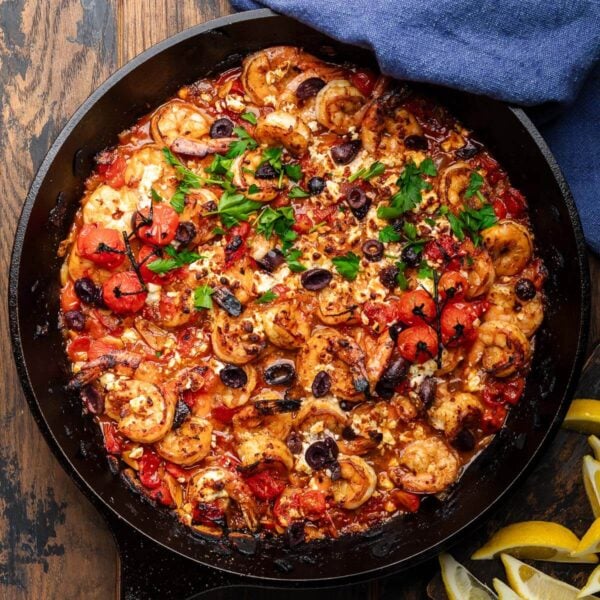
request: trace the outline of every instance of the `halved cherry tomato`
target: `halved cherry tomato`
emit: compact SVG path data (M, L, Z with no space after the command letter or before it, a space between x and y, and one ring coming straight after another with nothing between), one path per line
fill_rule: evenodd
M421 497L413 493L402 490L394 490L391 494L393 500L397 507L404 510L408 512L416 512L420 509Z
M211 413L212 417L221 422L226 424L231 423L234 415L241 410L241 407L231 408L221 405L217 406L213 407Z
M436 315L436 306L434 301L430 294L423 290L414 290L401 295L398 305L398 318L404 325L413 325L432 322Z
M121 188L125 183L124 175L126 167L126 162L125 158L121 156L117 156L111 163L103 164L99 164L97 171L106 183L111 187L115 189Z
M314 225L310 217L304 213L296 213L294 219L295 217L295 222L291 229L300 234L308 233Z
M521 217L526 208L526 201L524 197L517 189L510 187L501 194L500 198L507 210L507 216L512 217Z
M254 495L261 500L270 500L278 496L285 489L286 484L275 476L272 472L266 470L245 479L245 481Z
M468 286L468 280L456 271L446 271L441 275L438 285L438 289L440 297L444 301L451 299L458 300L462 299Z
M503 178L503 174L500 168L499 163L488 155L484 153L480 153L476 161L486 172L485 178L490 185L494 185Z
M477 317L475 309L468 303L459 302L455 302L445 306L441 315L441 324L442 340L445 345L452 347L473 342L476 335L476 331L474 326L474 322Z
M438 338L436 333L430 326L422 324L413 326L399 333L397 340L397 346L402 357L411 362L421 364L435 357L438 352Z
M161 480L158 487L149 491L148 496L154 500L165 506L171 506L173 503L173 499L171 495L170 490L168 486L165 482Z
M507 413L507 409L501 403L494 406L485 406L481 419L481 427L484 433L493 433L499 430L502 426L505 420Z
M114 312L119 314L134 313L138 311L144 306L147 295L147 293L143 288L134 271L124 271L113 275L103 284L103 295L106 305Z
M495 214L498 219L502 219L506 218L507 214L507 209L503 201L499 198L494 198L492 201L492 205Z
M73 283L70 279L61 290L60 296L61 308L63 313L80 308L81 303L75 292Z
M507 403L513 405L517 404L523 394L525 383L524 378L518 378L511 381L505 383L504 398Z
M70 342L67 347L67 353L71 361L73 362L88 361L88 353L90 346L91 340L89 336L78 336Z
M109 354L114 351L118 349L116 345L106 342L101 339L92 339L89 345L88 356L88 360L93 360L102 356Z
M102 227L95 223L84 225L80 231L77 241L77 250L80 256L91 261L100 266L107 269L113 269L123 264L125 257L125 245L122 236L117 230L108 228Z
M364 96L369 97L371 94L377 81L377 75L370 70L362 69L353 73L350 77L351 82Z
M162 257L162 250L149 245L142 245L138 253L138 261L140 274L143 280L147 283L152 283L160 285L170 282L175 278L177 269L175 269L163 274L155 273L148 268L148 265Z
M138 238L146 243L161 246L166 246L174 239L179 222L179 217L176 211L169 205L162 203L155 203L152 207L152 213L150 221L150 208L145 208L135 214L134 223Z
M386 327L394 323L399 320L400 310L399 308L400 304L398 300L392 300L385 303L377 303L369 301L365 302L363 306L363 311L369 320L370 323L378 323L381 327Z
M517 378L509 381L492 381L488 382L482 394L482 399L486 405L493 407L506 403L511 404L517 404L523 393L525 382L524 378Z
M459 244L451 237L453 236L442 234L436 239L430 241L426 244L422 255L429 261L448 261L456 256L459 250Z
M317 224L321 223L325 223L330 224L334 221L334 218L338 210L336 206L322 207L318 206L313 210L314 219Z
M300 509L305 518L312 520L317 520L322 517L326 509L326 502L324 494L318 490L308 490L300 494L299 501Z
M143 454L139 461L139 479L144 486L150 489L154 489L159 487L161 483L158 470L160 465L160 459L157 454L148 448L144 448Z
M104 444L106 449L109 454L120 454L122 450L122 445L123 441L121 437L118 433L114 422L102 421L101 423L101 427L104 439Z
M299 519L303 516L300 512L300 490L291 490L287 489L281 494L276 501L273 509L273 513L279 524L283 527L287 527L295 520Z

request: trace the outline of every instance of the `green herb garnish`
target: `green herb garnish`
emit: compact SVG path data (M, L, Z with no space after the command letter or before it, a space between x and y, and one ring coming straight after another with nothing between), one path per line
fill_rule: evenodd
M255 114L251 112L246 112L241 115L242 119L252 124L252 125L256 125L257 124L257 120Z
M395 242L399 242L401 238L400 234L390 225L387 225L380 231L378 237L380 242L385 243Z
M233 132L239 139L231 144L225 156L228 159L235 158L242 155L247 150L252 150L258 147L257 143L243 127L234 127Z
M332 261L336 269L341 276L350 281L354 281L358 275L360 260L358 256L352 252L348 252L343 256L333 258Z
M293 272L302 272L308 268L301 264L298 259L302 257L302 252L296 248L292 248L283 252L289 269Z
M271 290L269 290L256 299L256 302L260 304L266 304L271 302L275 300L280 296Z
M447 207L443 207L440 211L448 220L455 236L462 242L466 234L470 236L476 246L480 244L481 238L479 232L490 227L496 223L497 219L493 207L489 204L485 204L481 209L465 209L460 211L458 215L454 215Z
M348 182L352 182L359 178L361 178L366 181L376 176L380 175L384 173L386 166L382 163L376 160L369 168L364 167L352 175L348 178Z
M406 277L405 272L407 265L401 261L396 262L396 266L398 269L398 273L396 276L396 280L400 289L404 291L408 289L408 281Z
M283 249L287 250L297 238L297 234L292 228L295 222L293 208L289 206L274 209L267 206L260 214L256 223L256 231L268 240L274 232L279 237L283 244Z
M257 211L263 204L255 202L246 198L243 194L230 192L225 190L220 198L217 211L206 213L209 215L218 214L224 227L230 228L238 224L242 221L247 221L250 215Z
M295 186L290 190L289 194L288 194L290 198L305 198L310 196L310 193L304 190L299 186Z
M168 258L161 258L147 263L147 268L151 271L157 274L163 274L174 269L194 262L202 258L199 254L185 249L178 253L172 246L165 246L164 251Z
M211 296L215 292L209 285L204 285L199 287L194 290L194 307L199 310L202 309L212 309L213 304Z
M481 202L485 203L486 201L482 194L480 190L484 182L483 178L477 171L473 171L470 176L469 184L465 193L465 198L471 198L474 194L479 198Z

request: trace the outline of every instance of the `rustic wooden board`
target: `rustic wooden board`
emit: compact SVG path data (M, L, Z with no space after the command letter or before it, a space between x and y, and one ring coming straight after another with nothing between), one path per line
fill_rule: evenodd
M227 0L0 0L0 149L1 157L0 187L0 296L6 298L8 266L15 227L27 189L49 146L68 117L93 89L116 69L149 46L185 28L232 11ZM3 393L0 410L0 597L9 599L50 598L108 599L115 596L117 560L115 545L103 521L54 460L28 411L12 361L5 301L0 312L0 370ZM521 509L488 525L489 530L503 519L531 518L533 513L559 519L581 533L590 517L580 483L579 459L586 451L583 437L572 434L561 434L538 477L545 483L540 494L526 487L515 498ZM332 592L286 593L290 600L309 597L313 600L371 599L390 600L423 598L436 566L426 566L420 570L367 585ZM281 593L236 590L217 594L218 598L281 598ZM595 302L591 334L594 341L600 337L600 304ZM457 558L465 558L480 540L474 536L472 543L456 549ZM557 570L580 581L586 569L571 567ZM488 580L495 566L478 563L473 569ZM600 278L592 277L594 298L600 290ZM600 261L591 260L593 274L600 273Z

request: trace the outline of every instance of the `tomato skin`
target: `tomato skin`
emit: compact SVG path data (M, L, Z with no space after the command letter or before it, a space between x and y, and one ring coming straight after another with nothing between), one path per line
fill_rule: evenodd
M184 469L178 465L167 461L165 463L165 470L172 476L176 479L184 478L187 481L191 476L191 472Z
M307 233L311 230L314 225L310 217L304 213L295 213L295 222L292 228L296 233L303 234Z
M494 406L485 406L481 419L481 428L486 433L494 433L500 429L504 423L507 414L507 410L501 403Z
M507 214L507 209L503 201L499 198L495 198L492 202L492 204L495 214L498 219L502 219L506 218Z
M365 302L363 306L363 311L369 320L370 323L377 323L382 327L386 327L398 321L400 317L399 305L400 305L399 301L392 300L385 303L377 303L369 301Z
M411 362L421 364L435 357L438 352L438 339L436 333L429 325L415 325L399 333L397 340L397 346L402 357Z
M126 162L125 158L121 156L117 156L111 163L98 165L98 172L106 184L115 189L119 189L125 185L125 180L124 175L126 167Z
M89 345L88 356L88 360L90 361L105 355L109 354L114 351L118 349L117 347L100 339L92 339Z
M331 225L334 220L335 214L339 211L335 206L325 207L321 207L317 206L313 212L314 218L317 224L324 222Z
M453 347L474 342L476 335L476 331L474 325L474 321L477 316L468 303L459 302L455 302L445 306L441 315L441 324L442 340L445 345Z
M62 289L60 297L61 308L64 313L72 310L76 310L80 308L81 304L79 299L76 294L74 288L74 284L70 279Z
M439 235L437 239L429 241L424 247L423 256L429 261L448 261L457 256L459 249L458 243L449 235Z
M395 490L391 493L395 504L400 508L408 512L416 512L420 509L421 497L413 493L402 490Z
M148 265L161 257L162 251L150 245L142 245L139 251L137 258L138 261L140 274L144 282L160 285L171 282L177 274L178 268L163 274L155 273L148 268Z
M301 516L299 506L300 494L296 491L292 491L290 492L286 490L278 497L274 505L273 513L280 526L287 527L295 520L299 519Z
M211 525L223 518L224 514L223 509L214 502L209 503L200 503L192 510L192 517L193 523L198 524Z
M455 300L459 300L463 298L465 292L468 287L468 280L456 271L447 271L442 274L438 283L438 289L441 299L444 301L451 299Z
M156 489L162 484L159 475L160 457L148 448L145 448L142 456L139 461L139 470L138 474L141 482L144 486L150 489Z
M88 359L88 353L91 341L90 336L78 336L69 343L67 347L67 354L72 362L87 361Z
M249 477L244 480L252 492L258 499L267 501L279 496L286 486L285 482L280 480L267 470L266 470Z
M240 224L231 228L227 234L226 238L225 257L226 257L225 266L228 267L242 259L247 252L248 248L247 249L246 239L250 231L250 226L246 221Z
M423 290L416 290L402 294L398 304L398 318L404 325L414 325L432 322L436 315L436 306L434 301L430 294Z
M144 243L161 246L165 246L171 243L175 237L176 232L179 222L179 217L176 211L170 206L163 203L154 203L152 207L152 222L149 224L143 224L145 219L149 219L150 212L150 208L145 208L135 214L134 222L137 236Z
M220 406L213 407L211 413L212 417L221 422L227 424L231 423L234 415L243 407L229 408L223 405L218 405Z
M101 421L101 427L104 439L104 444L106 449L109 454L120 454L122 451L122 440L117 432L116 425L112 422Z
M376 74L369 70L365 69L355 71L350 77L350 80L353 86L357 88L364 96L368 97L372 93L378 78Z
M318 490L308 490L299 495L299 503L300 509L305 518L312 520L317 520L322 517L326 510L326 502L324 494Z
M526 201L522 194L517 189L510 187L501 194L500 198L506 208L507 216L514 217L518 217L522 216L526 208Z
M148 496L154 500L165 506L171 506L173 503L173 499L171 495L170 490L166 483L161 480L158 487L148 492Z
M79 233L77 241L77 250L80 256L91 261L104 268L111 270L121 265L125 260L125 245L121 234L116 230L99 226L98 224L93 223L84 225ZM102 244L115 251L114 252L99 250Z
M523 393L525 384L524 378L517 378L510 381L503 382L497 381L488 382L482 394L482 399L487 406L494 407L504 404L517 404Z
M147 292L142 287L134 271L124 271L113 275L103 284L103 294L106 305L114 312L118 314L134 313L140 310L144 306L147 295Z

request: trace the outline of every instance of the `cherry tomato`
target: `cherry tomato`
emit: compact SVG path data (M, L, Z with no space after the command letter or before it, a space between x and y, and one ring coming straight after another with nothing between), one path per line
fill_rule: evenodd
M449 235L441 235L436 239L428 242L424 247L423 256L429 261L448 261L456 256L459 250L459 244Z
M62 289L60 295L61 308L63 312L66 312L79 309L81 304L80 301L75 292L73 283L70 279Z
M109 454L120 454L122 451L122 445L123 441L121 437L118 433L114 422L101 421L101 427L104 439L104 444L106 449Z
M436 315L436 306L434 301L430 294L423 290L416 290L402 294L399 301L398 308L398 318L404 325L413 325L432 322Z
M115 189L121 188L125 183L124 175L126 167L126 162L125 158L121 156L117 156L111 163L103 164L98 165L98 173L109 186Z
M154 203L152 207L151 222L150 219L150 209L146 208L136 212L134 222L138 238L143 242L150 244L161 246L166 246L174 239L179 222L179 217L175 210L169 205L162 203Z
M408 512L416 512L419 510L421 501L420 496L413 493L402 490L395 490L391 494L394 502L398 508L402 509Z
M89 336L78 336L70 342L67 347L67 353L71 361L73 362L88 361L88 353L90 346L91 340Z
M399 307L400 305L399 301L392 300L385 303L377 303L369 301L365 302L363 306L363 311L369 320L370 323L377 323L382 327L386 327L394 323L399 320L400 311Z
M510 187L501 194L500 198L506 208L509 217L521 217L526 208L526 201L522 194L517 189Z
M81 230L77 240L77 250L80 256L91 261L100 266L107 269L113 269L123 264L125 257L125 245L121 234L116 230L99 226L94 223L84 225Z
M503 178L503 174L497 161L485 153L481 153L477 158L477 162L486 172L485 178L490 185L494 185Z
M324 494L318 490L307 490L300 495L299 500L300 509L305 518L312 520L317 520L322 517L326 509L326 502Z
M518 378L508 381L492 381L488 382L482 394L482 399L486 405L493 407L506 403L515 405L518 402L522 395L524 389L525 381L523 378Z
M494 198L492 201L492 205L496 216L498 219L502 219L506 218L507 214L507 209L503 201L499 198Z
M468 282L467 279L455 271L447 271L442 274L438 283L438 289L440 297L444 301L451 299L458 300L462 299L468 286Z
M355 87L366 97L370 96L374 88L378 78L376 74L369 70L362 69L355 72L350 76L350 80L354 87Z
M511 381L505 383L505 387L503 395L506 402L513 405L517 404L521 397L523 393L525 385L525 380L522 378L518 378Z
M414 363L421 364L435 357L438 352L438 338L436 333L430 326L422 324L413 326L399 333L397 340L397 346L402 357Z
M241 410L241 407L234 408L230 408L223 405L219 405L214 407L213 406L211 413L212 417L221 422L226 424L231 423L234 415Z
M300 496L299 490L291 490L287 489L281 494L276 501L273 509L273 513L279 524L283 527L288 527L293 521L303 517L299 510Z
M445 306L441 315L441 324L442 340L445 345L453 347L473 342L476 335L476 331L474 325L474 321L477 315L468 303L456 302Z
M502 426L506 418L507 410L503 405L499 404L493 406L485 406L481 419L481 427L484 433L493 433L499 430Z
M114 351L118 349L115 345L104 341L100 339L92 339L89 345L88 356L88 360L93 360L102 356L109 354Z
M330 224L334 221L334 218L338 210L336 206L322 207L318 206L313 210L314 219L317 224L325 222L325 223Z
M114 312L118 314L134 313L140 310L144 306L147 295L147 293L143 288L134 271L125 271L112 275L103 285L103 295L106 305Z
M177 269L161 274L152 272L148 267L152 262L161 258L162 254L161 250L149 245L142 245L137 256L141 278L147 283L153 283L158 285L162 285L171 281L175 278Z
M173 463L167 461L165 464L165 470L172 476L176 479L180 479L182 478L187 481L191 476L193 474L189 471Z
M285 482L281 481L269 471L266 470L247 478L245 481L254 495L261 500L270 500L278 496L284 490L286 486Z
M154 500L165 506L171 506L173 503L173 499L171 495L170 490L166 482L161 480L158 487L148 492L148 496Z
M159 475L160 458L151 450L149 448L145 448L142 456L139 461L139 479L144 486L150 489L154 489L159 487L161 483Z
M296 233L303 234L307 233L313 228L314 224L313 221L304 213L296 213L294 219L295 217L295 222L292 228Z

